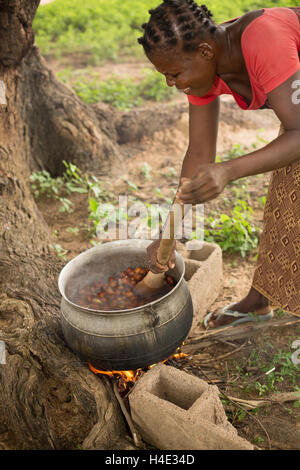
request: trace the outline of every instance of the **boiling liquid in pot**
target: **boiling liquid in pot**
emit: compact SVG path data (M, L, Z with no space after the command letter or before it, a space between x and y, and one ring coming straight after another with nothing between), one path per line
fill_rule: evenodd
M149 270L142 267L133 268L129 267L124 271L117 275L109 278L107 283L96 281L90 285L86 286L79 291L75 298L70 300L76 304L86 308L90 308L96 310L103 310L107 311L114 310L132 309L141 306L158 299L165 295L173 289L177 282L174 278L169 275L165 277L165 284L162 288L147 296L138 296L134 291L135 285L143 279Z

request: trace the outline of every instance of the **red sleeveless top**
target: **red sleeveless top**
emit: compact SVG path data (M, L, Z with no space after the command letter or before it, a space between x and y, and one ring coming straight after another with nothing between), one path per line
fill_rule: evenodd
M230 89L226 83L216 74L214 84L209 93L202 97L198 97L194 95L188 95L188 99L191 104L198 105L204 105L214 100L221 94L232 94L237 103L242 109L247 110L260 109L268 107L267 94L285 81L300 69L300 24L299 20L300 16L300 8L284 8L277 7L273 8L266 8L262 15L252 21L245 29L242 34L241 41L241 46L251 85L252 93L252 101L250 103L243 97ZM225 23L233 22L239 18L235 18Z

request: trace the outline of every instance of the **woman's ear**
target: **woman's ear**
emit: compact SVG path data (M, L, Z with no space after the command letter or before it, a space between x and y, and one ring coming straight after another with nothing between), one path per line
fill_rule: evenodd
M208 43L204 42L198 45L198 51L203 58L210 60L214 58L215 57L215 53L214 48Z

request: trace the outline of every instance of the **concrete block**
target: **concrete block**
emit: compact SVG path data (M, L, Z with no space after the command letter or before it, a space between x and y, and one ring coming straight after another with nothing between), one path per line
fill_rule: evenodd
M140 434L145 441L159 449L170 450L252 450L253 446L246 440L238 436L236 429L229 423L220 400L217 386L210 386L203 380L172 367L161 364L157 364L139 379L129 395L129 401L132 418Z
M178 251L184 259L186 272L185 276L192 298L194 310L194 318L192 328L196 326L198 322L202 320L212 304L218 296L222 287L223 281L222 250L218 245L213 243L203 242L202 248L195 250L185 250L183 243L176 247Z

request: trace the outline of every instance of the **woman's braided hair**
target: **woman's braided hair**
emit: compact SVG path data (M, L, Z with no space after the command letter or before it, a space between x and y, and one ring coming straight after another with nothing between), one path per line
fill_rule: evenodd
M192 51L196 49L199 43L199 39L203 36L204 31L213 34L217 29L216 25L212 19L212 14L206 5L199 5L192 0L163 0L163 3L153 10L149 10L150 18L149 22L142 25L145 34L137 40L143 46L146 53L148 53L155 48L166 47L172 48L181 45L184 51Z

